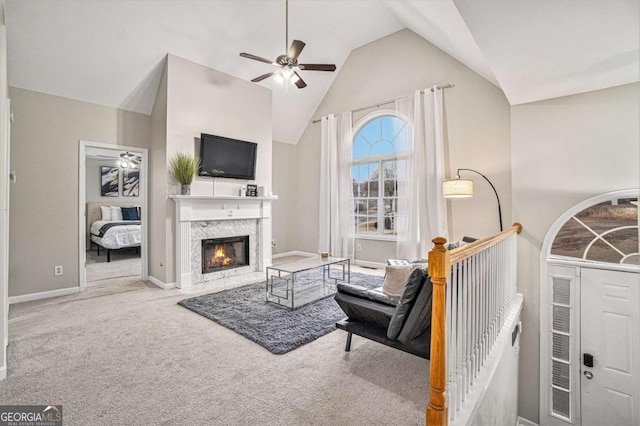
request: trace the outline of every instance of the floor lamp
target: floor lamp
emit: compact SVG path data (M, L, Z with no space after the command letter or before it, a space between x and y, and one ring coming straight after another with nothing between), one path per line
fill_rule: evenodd
M453 179L448 179L443 182L443 196L446 198L467 198L473 196L473 180L469 179L460 178L460 171L467 171L476 173L485 179L489 184L495 193L498 204L498 210L500 227L500 231L503 231L503 227L500 200L496 189L490 180L484 175L476 170L464 168L457 169L456 177Z

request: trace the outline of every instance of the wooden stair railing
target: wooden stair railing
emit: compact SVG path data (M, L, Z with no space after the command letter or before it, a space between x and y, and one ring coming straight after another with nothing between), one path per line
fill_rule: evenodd
M448 416L447 403L445 394L446 378L445 327L446 322L445 301L445 294L447 279L450 269L449 251L445 247L447 240L441 236L432 240L435 246L428 254L428 273L433 284L432 305L431 340L430 365L430 384L431 390L426 415L426 426L437 425L446 425Z
M430 379L430 390L429 401L426 411L426 426L444 426L448 424L448 405L446 395L447 372L446 363L446 291L447 279L451 271L451 265L468 258L502 241L514 234L522 232L522 224L514 223L511 227L504 231L495 235L481 239L454 250L448 251L445 245L448 241L442 237L437 237L432 240L434 246L428 254L428 273L433 284L431 334Z

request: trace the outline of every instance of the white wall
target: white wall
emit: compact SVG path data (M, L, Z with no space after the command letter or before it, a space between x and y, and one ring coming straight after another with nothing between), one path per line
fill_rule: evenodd
M615 190L640 186L639 166L640 162L640 87L637 83L619 87L512 107L512 155L513 219L523 224L524 229L519 238L518 290L525 295L520 377L520 415L537 422L539 417L539 273L540 249L547 230L562 213L579 202L596 195Z
M150 120L149 116L26 90L11 87L9 92L15 117L11 127L11 164L17 175L17 182L11 186L9 296L16 296L78 286L78 162L79 140L143 147L147 147L150 139ZM53 276L54 265L63 265L65 275Z
M228 179L216 179L216 194L236 195L240 186L250 183L272 187L272 103L270 90L258 85L172 55L168 55L166 69L166 136L158 135L159 139L155 140L157 131L165 125L165 114L154 107L154 140L152 144L153 208L165 211L164 221L154 221L152 232L158 231L162 241L153 241L161 247L165 247L164 253L159 249L152 251L151 275L166 283L175 283L174 259L175 235L175 203L166 196L179 193L179 186L169 179L166 170L168 160L177 152L197 154L196 145L202 132L258 143L255 181ZM196 178L192 185L192 195L212 195L214 181L207 178ZM157 107L162 108L165 99L161 99ZM161 167L164 160L164 172Z
M151 115L151 140L149 152L149 160L150 166L148 191L149 200L148 204L150 213L149 217L149 245L148 249L149 259L149 273L150 279L155 279L163 283L173 282L167 279L164 265L165 259L171 256L170 248L167 243L167 229L171 224L167 223L166 212L168 208L166 195L168 178L166 168L167 159L166 155L167 125L167 68L165 59L165 65Z
M216 178L216 193L228 195L237 195L239 187L248 183L272 187L272 132L271 91L264 87L229 75L169 54L168 61L167 151L168 159L177 151L200 154L194 150L202 132L258 143L255 181ZM213 179L197 177L192 186L192 195L213 195ZM169 190L178 190L177 185Z
M272 204L272 223L273 231L272 238L276 245L273 249L274 254L293 251L297 249L296 244L297 240L295 230L290 225L296 221L298 213L294 208L299 189L295 175L296 169L296 145L273 141L273 147L272 162L273 174L272 178L273 186L272 192L278 195L278 200Z
M436 84L454 83L457 87L444 90L447 162L450 177L460 167L476 169L490 177L502 197L504 220L509 225L511 218L511 191L509 129L510 112L508 103L501 90L459 62L409 30L403 30L353 50L313 117L318 118L329 113L339 113L412 93ZM313 252L317 251L320 124L309 124L297 145L297 167L296 178L299 190L295 210L299 213L297 227L297 249ZM486 183L476 180L476 195L471 199L449 202L451 239L459 239L465 235L481 237L498 232L497 207L494 194ZM379 258L378 262L385 262L387 258ZM276 160L277 166L286 166ZM359 116L354 116L355 123Z
M512 335L521 319L520 315L516 315L508 319L501 332L506 334L499 338L484 366L482 374L490 377L482 376L480 382L476 382L475 388L466 404L473 406L474 411L465 422L459 421L455 422L450 426L457 426L464 423L469 426L517 426L518 412L518 371L523 367L520 363L520 334L512 344ZM477 401L473 394L483 392L482 396ZM465 417L465 413L461 413L461 420Z

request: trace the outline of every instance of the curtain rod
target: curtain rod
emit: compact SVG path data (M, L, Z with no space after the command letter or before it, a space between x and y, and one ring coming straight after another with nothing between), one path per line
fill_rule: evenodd
M390 104L395 102L395 99L391 99L393 100L388 100L364 107L354 109L350 112L357 112L373 108L377 108L384 105ZM451 88L455 87L455 84L446 84L442 85L436 86L437 89L442 89ZM311 121L312 125L321 121L321 119L316 119ZM421 90L420 93L423 94L425 90Z

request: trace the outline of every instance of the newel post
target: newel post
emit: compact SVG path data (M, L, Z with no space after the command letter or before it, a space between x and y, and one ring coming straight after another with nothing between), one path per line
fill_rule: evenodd
M450 262L449 253L445 246L447 239L440 237L431 240L435 245L428 255L428 272L433 284L432 309L431 336L430 369L430 391L429 402L426 412L426 426L433 426L447 425L448 421L448 408L445 394L446 378L445 333L446 316L445 309L445 294L447 279L450 269Z

